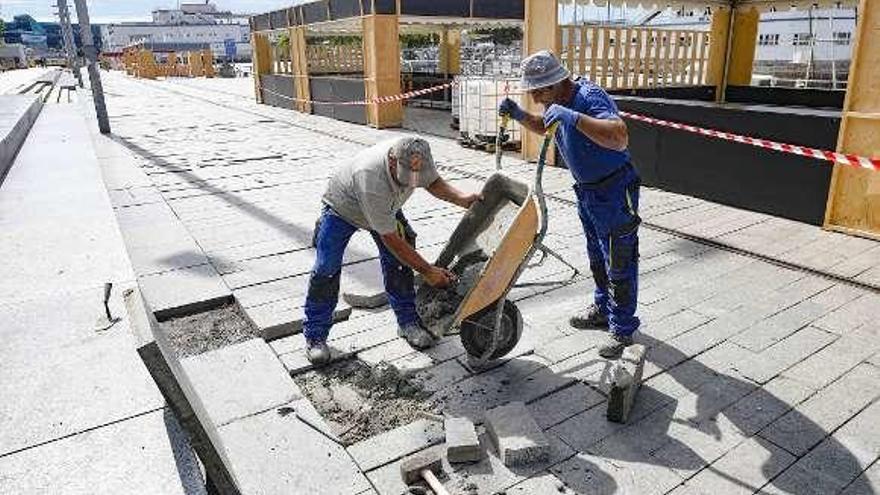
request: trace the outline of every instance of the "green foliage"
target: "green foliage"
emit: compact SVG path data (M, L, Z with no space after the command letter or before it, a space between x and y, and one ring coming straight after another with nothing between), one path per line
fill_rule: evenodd
M277 45L281 50L285 51L289 50L290 44L289 34L286 32L279 36L277 43Z
M5 43L4 39L5 31L5 23L1 17L0 19L0 45L4 44Z
M439 44L439 36L435 34L402 34L400 37L400 45L404 48L423 48Z
M474 34L486 36L496 45L509 45L516 41L522 40L523 34L520 27L496 27L494 28L482 28L471 31Z
M307 37L307 44L312 45L328 45L337 46L360 45L362 44L362 38L358 36L346 36L338 35L335 36Z

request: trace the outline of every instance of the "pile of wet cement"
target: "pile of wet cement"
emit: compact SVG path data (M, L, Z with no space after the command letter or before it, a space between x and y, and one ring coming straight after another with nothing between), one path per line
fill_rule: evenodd
M160 328L168 338L172 347L179 357L193 356L241 342L260 336L259 329L252 325L248 319L234 303L219 308L192 315L160 322Z
M476 284L488 258L482 251L476 251L459 259L450 269L458 277L458 281L454 286L443 289L437 289L424 284L417 289L416 298L417 311L423 322L432 334L440 336L444 334L452 325L456 311L463 300L472 287Z
M428 411L429 407L425 400L431 395L392 365L382 362L373 367L355 358L337 362L325 367L297 375L294 379L306 396L344 444L349 445L412 422L421 418L419 412Z

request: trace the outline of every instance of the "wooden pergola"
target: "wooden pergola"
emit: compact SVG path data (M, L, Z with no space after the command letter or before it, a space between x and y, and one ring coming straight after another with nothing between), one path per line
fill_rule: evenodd
M399 34L409 26L426 25L439 27L491 22L522 24L524 34L524 55L546 48L559 54L562 48L558 12L559 4L578 4L607 5L608 0L319 0L253 17L251 23L254 52L254 74L258 100L262 101L260 77L270 72L271 59L269 38L272 32L289 32L291 64L297 102L292 106L300 111L311 112L305 39L307 32L358 32L363 38L363 71L366 99L401 94ZM880 156L880 0L712 0L636 1L610 0L611 4L657 8L709 8L712 16L705 83L716 87L716 101L724 102L727 85L749 85L752 75L760 12L812 7L857 7L859 15L838 141L838 151L865 156ZM825 228L880 239L880 173L851 166L835 165L826 211ZM403 112L400 102L367 105L367 122L376 128L401 125ZM444 34L441 53L446 53L447 63L458 51L458 38L450 30L440 29ZM523 154L528 158L537 155L537 137L523 139Z

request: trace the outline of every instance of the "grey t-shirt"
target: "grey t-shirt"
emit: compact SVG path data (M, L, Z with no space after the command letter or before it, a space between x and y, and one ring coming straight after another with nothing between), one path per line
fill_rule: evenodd
M381 235L397 231L395 215L413 193L413 188L399 186L392 178L388 164L388 152L400 138L395 138L374 145L360 152L350 161L340 167L330 179L322 200L344 219L358 227L375 231ZM419 175L419 187L427 187L440 177L435 167L424 160Z

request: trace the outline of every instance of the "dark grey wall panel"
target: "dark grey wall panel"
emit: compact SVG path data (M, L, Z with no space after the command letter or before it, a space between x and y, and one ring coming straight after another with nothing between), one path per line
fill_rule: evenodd
M270 17L270 21L272 29L278 29L290 27L289 26L287 15L287 8L282 10L274 11L269 13Z
M321 0L319 1L303 5L302 10L304 18L304 24L309 24L319 22L323 22L328 20L327 13L328 15L328 4L327 0Z
M373 0L375 9L374 14L396 14L396 0Z
M816 108L842 109L846 91L837 91L818 89L800 89L773 87L729 86L726 92L727 101L737 103L749 103L800 106Z
M295 81L293 76L268 74L260 77L262 95L264 104L277 107L290 109L294 108L293 102L290 98L294 98L296 93L295 88Z
M269 14L263 14L254 17L254 25L256 31L261 31L270 29L269 22Z
M309 78L311 98L316 101L326 102L363 100L365 96L365 81L361 79L333 76L322 76ZM366 111L363 105L336 105L323 103L325 104L312 104L312 110L314 114L360 124L366 124Z
M524 19L525 11L525 0L473 0L473 17L500 19Z
M832 168L825 162L772 151L629 120L630 148L635 164L641 173L645 184L742 208L818 225L823 221ZM834 150L840 121L839 112L783 107L731 105L720 106L713 103L617 97L616 101L622 110L668 120L789 143Z
M632 96L650 98L659 98L679 100L693 100L711 102L715 101L715 86L687 86L685 87L638 88L636 89L628 89L608 90L609 94L624 96Z
M334 19L340 19L361 16L361 9L360 0L330 0L330 7L331 17Z
M401 0L401 14L410 15L435 16L470 17L470 0Z

